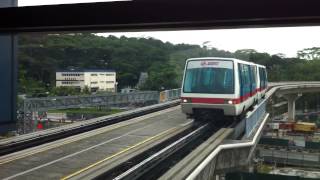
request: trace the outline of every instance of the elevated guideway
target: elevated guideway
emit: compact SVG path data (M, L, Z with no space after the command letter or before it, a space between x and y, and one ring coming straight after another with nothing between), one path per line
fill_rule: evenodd
M279 83L270 83L268 92L266 94L266 98L255 107L254 110L248 113L245 119L240 122L237 127L233 128L232 132L224 130L220 138L216 136L215 140L208 141L204 143L182 160L175 166L161 177L161 179L187 179L191 180L196 179L198 180L213 179L217 177L217 175L232 171L236 169L246 168L250 165L252 156L261 135L261 133L268 119L269 115L266 111L266 103L273 95L286 94L291 94L313 92L320 92L320 82L281 82ZM242 132L245 134L240 138L236 136ZM295 107L289 105L290 108Z

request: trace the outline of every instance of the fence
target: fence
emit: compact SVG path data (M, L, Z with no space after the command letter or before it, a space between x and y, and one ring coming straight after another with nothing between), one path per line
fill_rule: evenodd
M124 93L114 94L100 95L78 96L69 96L57 97L35 98L29 98L24 100L24 105L23 110L24 112L29 111L45 111L51 109L57 109L76 108L83 107L106 106L113 106L125 104L144 103L151 102L158 103L159 99L159 93L156 91L142 91L144 92Z
M270 148L262 147L258 147L258 155L264 162L269 163L274 163L283 165L287 166L288 165L303 167L318 168L320 167L320 154L317 152L312 152L301 150L302 151L283 149Z
M160 102L164 102L177 99L180 98L181 93L181 89L180 88L178 89L167 90L160 92Z
M49 110L58 109L78 108L85 107L97 107L101 106L108 107L118 106L143 105L148 105L155 104L161 102L165 102L180 98L180 89L173 89L171 90L166 90L159 93L158 91L145 91L128 93L108 94L93 95L83 96L72 96L56 97L34 98L29 98L24 100L23 108L20 110L24 113L19 113L18 122L18 129L19 133L26 133L31 132L34 126L33 122L38 111L39 112L45 112Z
M297 176L289 176L281 175L269 174L251 173L240 172L237 172L233 173L227 173L225 177L225 180L240 180L238 179L245 180L258 180L256 179L263 180L271 180L269 179L276 180L311 180L314 178L305 178Z

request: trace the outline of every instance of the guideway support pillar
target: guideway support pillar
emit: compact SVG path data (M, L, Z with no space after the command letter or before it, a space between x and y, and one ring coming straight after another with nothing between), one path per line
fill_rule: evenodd
M9 131L14 129L16 125L16 84L17 69L16 58L16 38L15 34L5 33L0 33L0 80L1 84L0 93L0 97L1 101L0 106L0 134L5 133ZM0 0L0 8L17 6L18 0ZM6 16L9 20L10 22L10 18Z
M286 94L282 96L288 101L288 121L295 121L295 102L298 98L302 96L302 94L301 93L297 94Z

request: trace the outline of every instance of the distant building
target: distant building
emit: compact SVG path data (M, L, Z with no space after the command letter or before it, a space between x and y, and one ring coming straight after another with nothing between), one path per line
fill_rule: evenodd
M113 70L103 70L105 69L97 70L84 70L72 69L70 70L65 70L57 71L56 74L56 87L63 87L61 86L70 87L74 87L78 88L82 90L87 86L88 87L90 91L99 91L116 92L116 84L117 86L116 77L116 72Z

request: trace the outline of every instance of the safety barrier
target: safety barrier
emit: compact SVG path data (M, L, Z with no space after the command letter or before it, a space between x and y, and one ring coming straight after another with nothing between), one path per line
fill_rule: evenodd
M114 106L123 104L142 103L153 101L157 103L159 100L159 93L156 91L142 91L140 92L127 93L109 94L88 95L86 96L68 96L56 97L34 98L29 98L25 99L24 104L24 111L45 111L49 109L59 109L70 108L100 106Z
M34 116L35 112L46 112L47 110L58 109L78 108L85 107L98 107L96 106L112 107L113 106L148 105L166 102L174 100L180 98L180 89L173 89L171 90L166 90L159 93L158 91L140 91L128 93L106 94L101 94L82 96L68 96L56 97L34 98L28 98L24 100L23 108L18 119L18 126L19 132L30 132L33 128L33 124Z
M162 91L160 93L160 102L165 102L173 100L180 98L181 93L181 89L180 88L178 89L174 89Z
M24 103L21 115L18 118L18 132L21 133L21 132L25 133L33 131L34 126L33 124L34 120L38 119L36 114L39 112L45 112L49 110L56 109L80 108L85 107L107 107L122 106L139 105L137 106L146 105L157 104L159 101L159 92L155 91L143 91L139 92L128 93L108 94L101 94L82 96L68 96L56 97L34 98L28 98L24 100Z
M247 138L250 137L254 129L256 129L257 124L259 124L259 123L266 113L266 100L265 100L261 102L253 111L248 113L245 119L246 125L245 131L245 135Z

